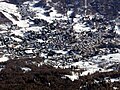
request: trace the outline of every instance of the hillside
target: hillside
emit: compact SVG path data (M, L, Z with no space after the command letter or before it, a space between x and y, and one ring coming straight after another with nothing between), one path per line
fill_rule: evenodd
M58 86L60 90L95 90L112 90L119 90L120 78L120 16L119 5L120 1L117 2L113 0L89 0L85 4L85 0L59 0L61 1L55 0L1 0L0 3L0 65L0 74L1 82L0 87L4 90L8 88L11 90L35 90L35 88L46 90L57 90ZM16 77L10 77L14 75ZM31 80L28 80L29 76ZM52 85L56 83L56 86ZM27 88L30 87L31 89ZM4 86L7 85L7 87Z

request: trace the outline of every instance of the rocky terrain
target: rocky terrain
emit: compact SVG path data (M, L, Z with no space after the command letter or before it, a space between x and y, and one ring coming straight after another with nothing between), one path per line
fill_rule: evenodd
M108 0L106 3L106 0L89 0L84 6L85 0L67 0L69 1L63 0L58 1L56 0L27 0L23 1L13 0L1 0L0 3L0 88L4 90L40 90L76 90L119 90L120 80L120 20L119 13L120 15L119 5L120 1L116 2L113 0ZM104 2L102 6L100 2Z

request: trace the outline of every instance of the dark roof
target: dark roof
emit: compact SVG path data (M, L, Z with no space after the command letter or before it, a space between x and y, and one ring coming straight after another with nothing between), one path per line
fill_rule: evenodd
M11 22L1 11L0 13L0 24Z

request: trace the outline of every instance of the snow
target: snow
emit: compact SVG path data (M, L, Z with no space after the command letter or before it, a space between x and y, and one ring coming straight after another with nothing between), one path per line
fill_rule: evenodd
M14 35L19 36L23 37L24 36L21 30L11 30L11 34L16 34Z
M108 81L113 82L120 82L120 78L109 78L111 79L106 79L106 82L110 82Z
M0 29L8 30L6 29L8 29L7 25L3 24L0 24ZM0 31L0 33L1 33L1 32Z
M100 57L99 56L95 56L92 58L92 62L91 60L89 61L82 61L76 62L71 64L71 66L77 67L79 69L83 69L84 71L79 75L81 76L85 76L86 75L95 73L96 71L103 72L107 72L115 70L113 68L109 69L107 69L105 68L111 66L115 63L112 62L116 62L120 63L120 53L114 53L116 54L112 54L104 55ZM106 65L104 67L100 67L99 64L101 63ZM105 59L107 61L102 61L102 59ZM68 66L65 66L65 68L68 68Z
M57 20L61 20L59 19L66 20L67 20L67 17L62 15L63 14L57 13L57 12L54 8L53 6L50 10L53 12L50 12L50 16L45 16L44 14L46 11L42 8L36 7L32 7L34 6L30 5L30 10L35 12L36 14L34 18L37 18L45 20L50 23L54 22L52 21L56 19Z
M94 56L93 59L95 62L103 62L100 60L104 60L103 59L107 62L120 62L120 53L114 53L116 54L111 54L99 56Z
M38 67L42 66L44 63L43 62L39 62L41 63L37 64Z
M33 26L31 27L25 28L27 32L28 31L33 31L38 32L43 28L38 26Z
M0 11L5 15L5 16L15 24L16 24L15 22L15 18L14 20L13 17L7 12Z
M119 90L119 88L115 87L112 88L115 90Z
M16 5L4 2L0 2L0 12L2 12L8 19L12 21L15 26L17 23L17 26L22 27L29 27L28 20L21 20L21 16L19 12L18 11L18 7L17 9ZM17 21L13 18L11 14L15 15L17 17L18 21Z
M76 32L88 31L92 30L88 27L84 27L86 26L83 24L78 23L74 25L73 28Z
M4 2L0 2L0 11L5 11L9 13L18 14L19 15L17 11L18 7L17 9L16 5Z
M25 72L23 73L30 71L31 71L31 69L27 67L22 67L21 69Z
M41 57L45 57L46 59L46 54L42 53L40 55Z
M51 18L44 15L45 10L43 8L33 7L31 5L30 9L36 13L35 17L33 18L37 18L46 20L48 22L52 22Z
M69 16L73 13L72 9L71 11L67 11L67 15Z
M2 12L8 19L12 21L15 26L17 23L17 26L22 27L29 27L28 21L29 22L28 20L21 20L17 21L7 12Z
M64 75L67 77L71 79L71 81L77 80L79 78L75 75Z
M111 71L114 69L110 69L106 70L105 68L114 64L113 62L117 62L120 63L120 53L116 53L114 54L102 55L101 57L97 56L95 56L88 61L83 61L75 62L70 65L68 65L64 66L64 67L60 65L60 62L53 66L55 67L68 68L71 66L78 67L78 69L84 69L84 71L79 75L82 76L95 73L97 71L105 72L106 71ZM27 31L31 31L40 32L40 31L42 28L43 27L35 26L31 26L30 28L29 24L32 24L29 20L21 20L21 16L19 12L18 11L18 7L17 9L16 5L4 2L0 2L0 12L2 12L7 18L13 22L13 24L18 26L22 28L19 30L11 30L11 34L16 34L14 35L24 37L23 33ZM45 17L44 12L46 12L43 8L33 7L33 4L39 2L37 1L33 1L35 2L31 3L28 1L23 4L29 4L30 6L30 10L35 12L35 16L34 19L36 18L43 19L50 23L54 21L51 20L57 20L61 19L63 20L67 20L67 17L62 15L62 14L57 13L57 11L53 8L50 9L54 12L50 12L50 16L46 16ZM89 27L87 27L83 24L85 23L80 23L79 21L81 17L80 15L76 15L76 18L73 19L74 23L73 30L74 28L75 32L79 32L77 33L84 31L96 31L95 29L93 30ZM78 74L72 72L72 75L64 75L69 78L73 81L76 79L78 79ZM6 58L4 55L0 58L0 62L4 62L8 60L9 60L7 56ZM57 53L66 54L67 52L68 51L58 50L53 50ZM22 40L18 38L14 37L10 37L14 40L18 42L21 42ZM33 49L27 49L25 52L29 54L33 53ZM116 27L115 25L116 33L120 34L120 30L117 25ZM29 71L31 71L31 69L26 67L23 67L22 70ZM0 28L6 29L7 30L7 25L0 25ZM40 56L46 58L46 54L41 52ZM17 21L13 18L11 14L15 15L18 19L18 21ZM47 42L41 39L38 39L37 42L43 43L41 42ZM105 64L105 66L103 68L99 66L99 62L101 64ZM68 10L67 15L69 15L74 11L69 11ZM8 31L2 31L0 33L4 33ZM18 48L21 46L19 45L14 48ZM94 18L93 17L91 14L90 19ZM46 64L49 60L45 60ZM111 79L111 81L115 81L115 79ZM4 47L2 46L0 46L0 47ZM103 60L104 58L104 62ZM54 62L53 60L52 62Z
M9 60L9 58L4 55L0 58L0 62L5 62Z
M4 1L6 0L0 0L0 2Z
M87 62L80 61L79 62L73 63L72 66L77 67L80 69L84 69L85 71L82 72L81 76L82 76L95 73L95 72L100 70L102 68L99 68L97 64L92 63L94 62L85 61Z
M115 29L116 33L119 34L120 34L120 30L118 26L116 24Z
M66 54L67 52L68 51L58 50L52 50L55 51L57 53Z
M29 50L25 50L25 52L29 54L33 53L33 50L31 49Z
M120 64L120 53L113 53L115 54L111 54L99 56L99 55L92 57L90 61L97 65L99 69L100 67L101 71L102 72L107 72L115 70L118 70L119 66L116 65L119 64ZM110 68L109 69L110 66L114 66Z
M50 16L52 20L53 19L58 18L64 16L62 14L58 14L56 10L52 7L51 10L54 12L50 12Z
M36 42L44 43L42 42L46 42L45 41L41 39L37 39L38 41Z
M0 71L3 69L5 68L0 68Z
M18 25L16 26L27 28L25 27L29 27L28 21L29 22L28 20L19 20L21 21L17 21L14 23Z
M1 34L9 32L7 31L0 31Z
M71 81L73 81L79 79L78 73L76 73L72 72L72 75L64 75L67 77L71 79Z
M110 79L111 81L112 82L120 82L120 78L114 78Z
M21 46L22 45L17 45L13 48L20 48Z
M22 40L18 38L12 37L11 36L12 39L18 42L22 42Z
M16 15L15 16L19 19L21 19L21 15L19 14L18 9L16 6L16 5L4 2L0 2L0 11L4 13L6 17L7 15L8 17L8 18L12 19L12 16L10 14Z

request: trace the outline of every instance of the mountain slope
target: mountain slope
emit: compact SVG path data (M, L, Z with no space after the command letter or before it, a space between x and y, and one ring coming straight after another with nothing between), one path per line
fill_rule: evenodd
M73 7L75 5L69 7L69 9L65 7L66 3L61 0L60 1L60 2L48 0L46 1L42 0L38 1L39 0L32 0L34 1L29 1L23 2L19 4L14 4L18 2L16 1L10 1L8 2L0 1L0 11L1 15L0 16L1 20L0 25L0 35L1 39L0 40L0 44L1 56L3 55L4 56L0 58L0 62L4 62L3 58L9 58L8 62L12 59L30 58L41 57L43 58L43 63L47 65L50 65L56 68L69 69L69 68L73 69L72 74L70 75L64 75L69 78L73 81L83 76L91 75L98 72L102 73L103 72L113 72L111 71L119 72L120 68L120 58L119 60L120 52L120 39L119 30L120 32L119 25L115 24L120 22L116 22L119 18L114 19L116 20L109 20L105 16L95 12L91 14L85 15L84 12L84 8L77 8ZM27 70L31 70L31 68L24 68L23 66L22 70L26 71ZM1 69L2 71L6 68L2 67ZM80 9L81 13L79 13L79 9ZM80 75L78 72L81 71ZM35 63L37 62L33 62L31 63Z

